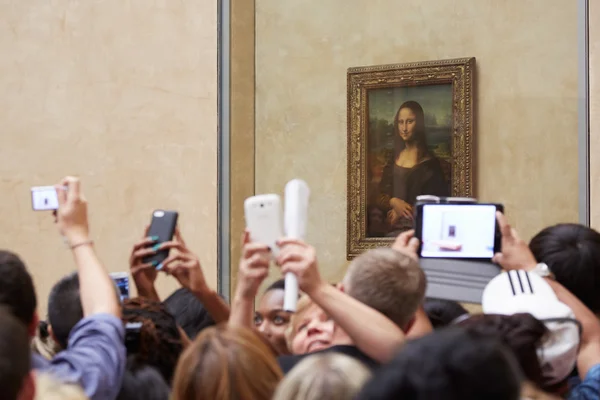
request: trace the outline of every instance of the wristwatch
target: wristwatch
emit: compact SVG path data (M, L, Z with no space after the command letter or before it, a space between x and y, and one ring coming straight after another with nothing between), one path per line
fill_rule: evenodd
M543 278L548 278L554 280L555 280L555 276L546 263L538 263L533 269L528 272L534 273L539 276Z

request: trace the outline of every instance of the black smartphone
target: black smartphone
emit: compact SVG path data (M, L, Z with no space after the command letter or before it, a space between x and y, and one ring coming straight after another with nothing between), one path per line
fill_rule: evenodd
M177 225L178 215L177 211L159 210L155 210L152 215L152 218L148 234L149 237L155 237L159 238L152 244L154 245L173 240L172 239ZM169 249L159 251L155 254L142 259L144 263L150 263L154 262L155 266L161 263L169 256Z
M501 235L496 218L496 211L504 212L502 204L442 203L417 204L415 227L415 235L420 241L419 256L423 258L466 259L491 260L494 254L501 251Z

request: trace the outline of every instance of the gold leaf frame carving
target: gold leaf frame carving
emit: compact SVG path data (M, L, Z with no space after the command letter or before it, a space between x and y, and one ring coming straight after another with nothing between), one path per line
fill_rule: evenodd
M451 190L452 196L474 197L474 125L475 58L461 58L457 59L349 68L347 74L347 127L348 131L347 156L347 259L352 259L368 249L388 246L393 242L393 238L370 238L366 236L367 212L367 133L368 119L367 92L372 89L395 87L452 84L453 123L452 130L452 163Z

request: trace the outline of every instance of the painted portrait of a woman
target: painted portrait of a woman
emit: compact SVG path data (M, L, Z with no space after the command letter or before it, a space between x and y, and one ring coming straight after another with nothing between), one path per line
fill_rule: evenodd
M393 121L393 138L394 146L392 151L388 151L385 157L386 161L383 165L379 165L379 175L370 188L370 198L369 213L376 209L385 214L385 229L375 229L370 233L375 236L394 236L398 233L413 228L413 209L417 196L424 195L450 196L449 163L435 156L428 146L424 109L417 101L406 101L400 105L395 114ZM371 172L371 181L374 178Z

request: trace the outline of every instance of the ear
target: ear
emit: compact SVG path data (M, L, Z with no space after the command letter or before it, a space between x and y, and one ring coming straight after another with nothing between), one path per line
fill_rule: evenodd
M37 311L38 310L35 310L33 316L32 320L30 323L27 328L29 336L34 338L37 334L39 323L39 315Z
M35 397L36 392L35 383L35 376L33 371L29 371L31 372L25 376L21 389L18 396L18 400L34 400L36 396Z

